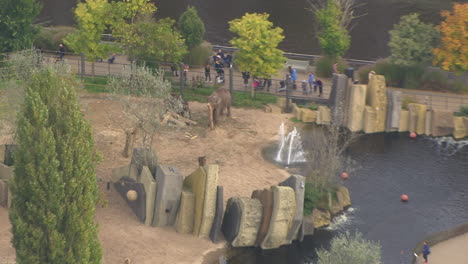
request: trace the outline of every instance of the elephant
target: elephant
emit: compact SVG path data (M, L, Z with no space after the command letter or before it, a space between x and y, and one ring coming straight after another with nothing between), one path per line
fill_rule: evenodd
M230 117L231 115L231 110L230 112L231 104L231 96L230 91L224 88L219 88L213 92L208 98L208 104L210 123L210 129L214 129L215 124L217 124L219 116L223 114L224 109L227 108L227 116Z

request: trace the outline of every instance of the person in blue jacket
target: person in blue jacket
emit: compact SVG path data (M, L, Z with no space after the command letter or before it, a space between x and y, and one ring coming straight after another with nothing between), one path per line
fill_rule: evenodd
M425 264L429 263L428 262L428 256L431 252L429 247L426 241L424 241L423 251L422 254L423 252L423 257L425 261Z
M293 83L293 87L294 91L296 89L297 73L296 69L292 67L291 70L291 76Z

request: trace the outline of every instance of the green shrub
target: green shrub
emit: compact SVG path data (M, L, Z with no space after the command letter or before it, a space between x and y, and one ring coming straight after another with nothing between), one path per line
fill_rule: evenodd
M359 82L362 84L367 84L368 82L368 76L370 71L374 70L375 65L371 64L370 65L366 65L359 68L357 72Z
M191 49L184 59L184 62L190 65L200 66L204 66L205 64L209 62L210 55L212 54L212 46L209 42L205 41L199 45Z
M412 103L418 103L414 98L408 97L404 97L402 100L402 109L407 110L409 110L408 107L409 104Z
M456 93L468 93L468 85L465 85L463 82L459 81L454 81L456 82L452 82L450 86L450 91Z
M54 27L48 27L50 28L42 27L34 42L34 46L38 48L42 48L44 50L49 50L53 51L58 50L59 43L63 43L63 39L69 34L77 30L73 27L65 26L58 26Z
M420 89L425 90L434 90L445 91L450 90L450 84L447 78L442 72L436 71L425 71L421 78L421 85Z
M460 112L456 112L455 115L457 116L461 116L468 117L468 105L464 105L460 107Z
M315 64L316 70L316 75L320 77L330 78L333 74L333 66L337 61L338 63L338 71L340 72L344 72L344 70L348 67L347 63L343 58L339 57L338 58L329 56L324 56L317 60Z
M311 183L306 183L305 185L304 198L304 210L303 214L306 215L310 215L312 212L314 208L321 208L328 209L327 196L327 191L322 189L317 188Z
M405 88L416 89L420 87L420 81L422 76L424 72L424 67L419 65L405 66L399 65L392 63L387 59L379 60L375 65L374 70L377 74L384 75L386 80L386 84L389 86Z

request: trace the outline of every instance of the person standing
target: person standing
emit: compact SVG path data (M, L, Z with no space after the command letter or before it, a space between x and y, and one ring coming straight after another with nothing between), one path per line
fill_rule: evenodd
M63 60L63 59L65 55L65 48L63 44L61 42L59 45L59 59L62 60Z
M303 95L307 95L307 84L306 80L303 80L301 84L302 85Z
M170 66L173 77L178 77L178 75L177 66L173 64L170 65L172 66Z
M319 92L319 97L321 97L323 92L323 84L321 80L317 79L316 80L314 86L314 91L318 90L317 89L318 86Z
M315 78L313 73L311 72L310 72L308 78L308 80L310 92L311 94L312 92L313 85L315 88L314 81L315 83ZM316 89L314 89L314 92L316 92Z
M187 80L189 68L189 65L185 64L183 67L183 76L185 81Z
M247 71L243 72L242 73L242 77L244 81L245 88L247 88L250 76L250 73Z
M429 263L428 262L428 256L431 252L429 247L427 243L427 241L424 241L423 251L422 254L423 252L423 257L425 261L425 264Z
M296 90L297 88L296 84L297 78L297 72L295 68L291 68L291 76L293 83L293 89Z
M210 69L210 65L208 62L205 67L205 82L212 82L211 80Z

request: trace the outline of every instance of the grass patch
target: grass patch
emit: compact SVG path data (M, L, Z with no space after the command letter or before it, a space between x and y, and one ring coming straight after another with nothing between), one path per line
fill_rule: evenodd
M292 117L291 116L290 121L291 121L295 123L299 123L303 121L296 119L298 118Z
M110 91L107 89L108 79L107 77L87 77L87 75L84 79L83 85L83 89L91 93L101 93ZM79 78L81 77L76 77Z
M267 104L276 103L277 96L269 94L261 93L256 93L254 98L250 98L250 92L234 91L234 106L238 107L259 108ZM199 88L186 88L184 91L184 99L188 101L195 101L199 102L206 103L208 97L212 92L216 90L216 87L203 87ZM181 90L177 87L173 87L173 92L178 92Z

